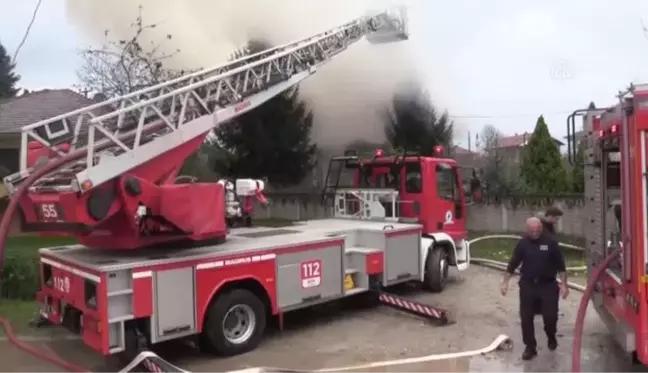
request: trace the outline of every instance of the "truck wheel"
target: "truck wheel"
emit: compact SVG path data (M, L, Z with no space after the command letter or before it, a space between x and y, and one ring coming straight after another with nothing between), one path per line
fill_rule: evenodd
M426 287L433 292L441 292L445 287L449 267L447 255L446 251L440 247L433 247L428 254L425 269L425 283Z
M266 310L262 301L248 290L236 289L219 296L209 307L202 333L200 337L201 347L211 353L222 356L232 356L248 352L256 348L262 340L266 325Z

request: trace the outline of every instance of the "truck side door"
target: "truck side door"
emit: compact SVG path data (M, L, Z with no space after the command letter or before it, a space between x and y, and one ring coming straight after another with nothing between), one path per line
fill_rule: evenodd
M420 218L422 202L424 197L423 188L423 170L420 162L406 162L404 166L401 170L400 191L399 195L400 199L400 217L415 218Z
M440 162L436 164L434 171L436 183L436 198L434 212L437 222L436 227L443 227L440 229L455 239L464 238L466 230L465 217L466 213L464 203L464 199L461 181L458 174L458 170L456 166L449 163Z

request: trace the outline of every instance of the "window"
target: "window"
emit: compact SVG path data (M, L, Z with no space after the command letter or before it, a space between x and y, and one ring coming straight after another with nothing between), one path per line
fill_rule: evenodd
M454 201L458 199L459 195L457 188L455 174L454 169L449 165L441 163L436 166L436 170L437 192L439 197L450 201Z
M422 182L421 165L418 163L407 163L405 166L405 189L406 193L422 193Z

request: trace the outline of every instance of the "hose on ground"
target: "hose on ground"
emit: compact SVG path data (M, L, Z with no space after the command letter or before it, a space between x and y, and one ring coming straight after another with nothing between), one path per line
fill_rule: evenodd
M497 235L491 235L481 236L469 241L472 244L483 240L492 239L521 239L523 236L515 235L511 235L507 234L505 235L499 234ZM569 249L577 251L585 251L585 248L567 243L559 242L559 246Z
M18 348L36 357L49 362L60 367L68 372L89 372L89 370L80 367L74 364L68 362L56 356L51 355L28 344L22 341L16 336L10 323L5 319L0 316L0 324L10 342Z

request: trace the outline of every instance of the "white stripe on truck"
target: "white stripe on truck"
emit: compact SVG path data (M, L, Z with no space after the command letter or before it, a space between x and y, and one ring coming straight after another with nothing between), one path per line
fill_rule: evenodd
M101 279L99 276L91 274L81 270L66 265L44 258L40 258L41 263L50 265L61 270L69 272L97 283L101 283Z

